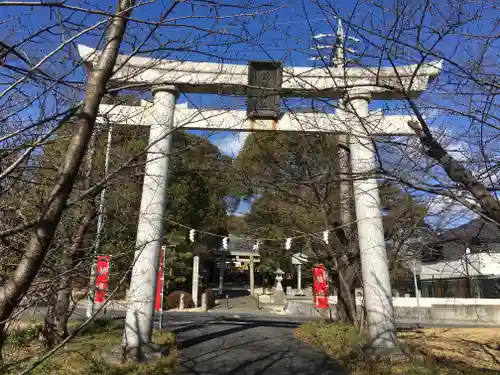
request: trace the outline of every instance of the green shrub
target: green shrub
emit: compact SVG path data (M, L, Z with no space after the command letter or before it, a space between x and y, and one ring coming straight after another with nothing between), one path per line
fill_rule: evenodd
M89 323L82 329L78 332L78 336L82 336L91 335L95 333L101 333L105 330L112 330L122 326L124 324L120 320L107 317L98 318ZM75 329L78 329L78 325L77 325Z
M165 302L167 309L175 309L179 307L180 299L181 294L184 294L184 308L192 308L195 306L191 294L187 292L181 291L175 291L167 295Z

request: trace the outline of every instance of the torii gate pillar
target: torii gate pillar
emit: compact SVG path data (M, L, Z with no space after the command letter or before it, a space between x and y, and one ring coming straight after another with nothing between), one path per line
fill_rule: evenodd
M351 136L349 143L353 181L353 189L355 205L364 294L364 300L370 336L373 340L373 347L393 347L397 341L390 279L381 209L381 204L377 181L372 174L376 167L376 156L372 138ZM351 116L355 116L352 121L363 123L369 115L368 106L371 97L368 93L351 90L343 101Z
M155 86L153 90L153 102L155 121L151 124L146 164L145 168L136 241L136 246L130 287L127 296L127 309L124 341L127 351L134 357L139 357L144 354L140 352L144 347L144 343L151 343L152 333L152 325L155 303L155 290L157 283L157 273L160 251L164 234L164 216L167 202L168 164L174 126L175 104L180 91L174 86Z

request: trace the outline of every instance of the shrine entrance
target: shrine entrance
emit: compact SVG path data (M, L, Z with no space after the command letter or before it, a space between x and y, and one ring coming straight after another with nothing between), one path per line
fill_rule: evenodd
M101 104L99 122L150 127L149 142L136 242L137 248L128 298L125 339L128 346L133 347L150 340L153 315L159 252L163 238L163 220L168 192L168 156L171 151L171 134L177 129L244 131L287 131L291 132L349 134L348 147L352 174L359 177L353 180L352 188L354 196L368 326L375 346L393 347L397 340L378 186L374 173L377 167L373 138L382 135L414 136L412 116L385 116L382 111L369 111L368 105L371 100L403 99L407 96L418 97L440 72L441 63L428 65L375 68L320 67L284 67L274 62L251 62L247 65L171 61L121 55L117 58L117 68L111 80L115 87L150 88L153 95L153 102L143 101L137 106ZM181 92L189 93L244 95L249 99L248 111L228 110L204 110L175 104ZM280 113L280 96L331 99L339 100L336 113ZM91 68L96 61L100 51L79 45L79 54Z

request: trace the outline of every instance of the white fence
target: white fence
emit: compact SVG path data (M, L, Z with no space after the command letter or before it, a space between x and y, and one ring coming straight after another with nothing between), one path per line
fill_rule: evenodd
M462 306L500 306L500 299L476 298L426 298L422 297L417 299L416 297L393 297L393 305L396 307L416 307L420 305L420 307L430 307L433 305ZM337 296L329 296L329 304L337 304ZM362 297L357 297L357 304L361 305L362 301Z
M393 300L396 318L399 322L413 322L417 321L424 322L450 324L477 325L500 325L500 299L448 298L419 298L417 304L417 298L413 297L394 297ZM311 298L303 297L288 297L286 305L284 310L286 314L292 315L313 316L318 315ZM331 313L335 314L335 306L337 302L337 296L330 296L329 300ZM356 303L361 304L362 300L358 298Z

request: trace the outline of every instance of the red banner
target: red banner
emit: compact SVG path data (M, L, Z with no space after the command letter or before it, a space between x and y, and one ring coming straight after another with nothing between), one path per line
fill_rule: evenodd
M328 308L328 279L325 265L320 264L313 267L314 291L313 297L316 308Z
M157 281L156 294L155 310L158 311L162 310L163 289L164 281L164 274L163 270L164 266L163 261L164 263L164 249L162 246L160 249L160 254L159 265Z
M94 299L95 303L102 303L105 301L108 284L110 265L111 256L108 255L104 256L97 256L96 273L96 277L95 294Z

